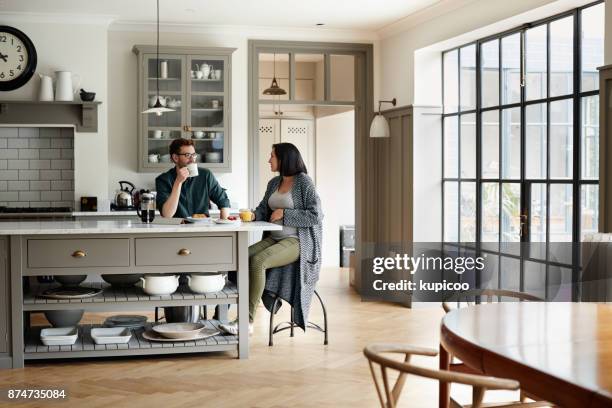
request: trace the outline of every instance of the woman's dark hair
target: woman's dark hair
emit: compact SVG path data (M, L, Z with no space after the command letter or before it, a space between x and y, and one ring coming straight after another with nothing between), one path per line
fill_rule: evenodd
M280 143L272 145L274 152L279 162L279 171L281 176L293 176L300 173L307 173L307 169L300 153L296 146L291 143Z

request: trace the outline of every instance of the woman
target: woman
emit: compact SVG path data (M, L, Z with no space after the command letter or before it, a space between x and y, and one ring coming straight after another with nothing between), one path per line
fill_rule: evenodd
M300 259L300 291L306 294L308 306L319 274L321 259L322 215L319 196L317 195L313 181L307 174L307 169L297 148L291 143L273 144L269 162L272 171L281 173L269 181L264 197L256 209L254 215L255 220L272 222L282 226L282 231L272 231L261 241L249 247L249 331L251 332L257 308L266 284L266 269L289 265ZM237 333L237 321L222 326L223 329L233 334Z

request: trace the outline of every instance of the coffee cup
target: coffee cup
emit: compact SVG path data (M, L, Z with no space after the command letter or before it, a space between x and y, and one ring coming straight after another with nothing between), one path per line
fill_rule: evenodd
M254 220L254 213L249 209L240 209L239 212L240 217L243 222L249 222Z
M200 130L197 130L192 132L192 137L198 139L200 139L204 137L204 131Z
M215 79L219 80L220 78L221 80L222 70L218 69L216 70L214 70L214 75Z
M204 77L204 73L201 71L196 71L195 74L196 74L196 78L198 79L202 79Z
M155 154L149 154L148 159L149 163L158 163L159 161L159 155Z
M162 136L162 131L160 130L154 130L153 135L154 138L156 139L160 139Z
M191 163L186 166L189 172L189 177L194 177L198 176L198 167L197 163Z

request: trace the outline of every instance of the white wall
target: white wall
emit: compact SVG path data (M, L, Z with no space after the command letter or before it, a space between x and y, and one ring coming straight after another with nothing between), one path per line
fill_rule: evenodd
M322 262L323 266L339 266L339 225L355 225L355 198L354 125L354 110L345 112L316 119L316 161L317 189L321 199L324 216L323 227L323 250Z
M607 40L612 38L612 0L605 0L605 37L606 41L604 41L604 63L607 65L612 64L612 40Z
M75 197L86 196L106 197L108 189L107 173L108 169L107 113L108 109L107 88L107 21L99 20L82 21L83 24L66 24L66 22L51 22L36 20L25 21L15 16L4 16L0 15L0 23L16 27L28 35L36 47L38 59L36 72L49 75L58 70L67 70L79 75L81 79L81 87L89 91L96 92L96 100L104 102L98 107L98 133L75 133L74 143L75 155ZM39 78L35 75L27 84L15 91L3 92L1 98L5 100L37 100Z

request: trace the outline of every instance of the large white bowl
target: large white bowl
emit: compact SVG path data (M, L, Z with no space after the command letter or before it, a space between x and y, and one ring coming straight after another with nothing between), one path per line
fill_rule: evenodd
M165 275L161 274L157 275L151 274L140 278L142 285L143 290L146 294L156 296L169 295L173 293L177 290L179 283L179 275Z
M221 291L225 285L225 274L219 273L195 273L187 276L188 285L191 290L196 293L208 293Z

